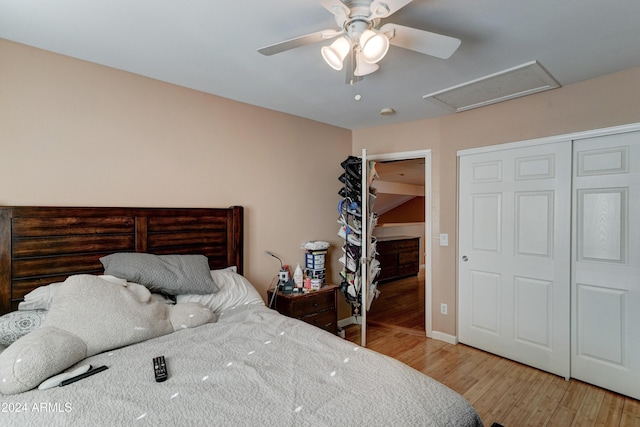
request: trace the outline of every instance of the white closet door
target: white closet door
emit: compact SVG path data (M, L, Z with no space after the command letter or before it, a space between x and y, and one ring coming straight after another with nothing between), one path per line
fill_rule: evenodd
M573 237L572 310L572 377L640 399L640 131L574 141L574 196Z
M459 315L458 332L460 342L569 378L570 342L570 261L571 141L540 145L460 156L459 221Z

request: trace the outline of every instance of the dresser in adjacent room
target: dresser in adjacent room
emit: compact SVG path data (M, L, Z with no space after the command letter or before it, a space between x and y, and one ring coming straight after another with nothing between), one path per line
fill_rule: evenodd
M420 248L419 243L420 237L400 236L390 236L388 237L378 237L377 247L378 257L380 263L381 270L378 278L379 283L393 280L418 274L420 265L419 254Z

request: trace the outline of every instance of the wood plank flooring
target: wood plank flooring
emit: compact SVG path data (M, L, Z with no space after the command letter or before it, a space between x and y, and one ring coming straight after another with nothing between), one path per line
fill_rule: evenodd
M421 310L420 304L424 304L424 279L420 276L380 285L381 297L373 301L368 324L367 347L397 359L445 384L465 397L476 409L487 427L496 422L506 427L535 426L599 426L640 427L640 402L636 400L575 380L566 381L562 378L462 344L453 345L440 341L426 338L424 334L424 315L414 315ZM360 343L360 326L352 325L345 328L346 338L356 343Z
M380 297L376 299L372 303L371 308L367 315L368 324L372 325L392 327L399 329L405 328L413 330L424 336L425 327L424 308L425 297L424 296L424 274L421 275L386 283L379 284Z

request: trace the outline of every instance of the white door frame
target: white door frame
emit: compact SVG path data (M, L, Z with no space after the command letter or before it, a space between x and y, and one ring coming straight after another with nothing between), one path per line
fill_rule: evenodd
M432 336L432 245L433 238L432 233L432 214L431 210L432 202L432 160L431 149L421 150L367 155L367 160L380 161L388 161L409 160L419 158L425 158L425 240L424 244L425 252L425 328L427 338Z

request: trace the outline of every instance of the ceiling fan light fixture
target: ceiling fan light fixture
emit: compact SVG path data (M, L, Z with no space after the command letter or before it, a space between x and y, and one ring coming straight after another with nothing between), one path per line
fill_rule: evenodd
M327 64L333 69L338 71L342 70L343 66L343 62L348 53L351 48L350 42L344 37L341 37L336 40L329 46L322 46L321 51L322 56Z
M389 40L384 33L377 33L369 29L364 31L360 37L360 41L359 42L362 49L362 54L363 58L367 63L374 64L380 61L386 54L389 48Z
M356 67L354 71L354 75L359 77L367 75L372 73L378 70L379 66L374 63L369 63L365 61L361 52L359 52L356 57Z

